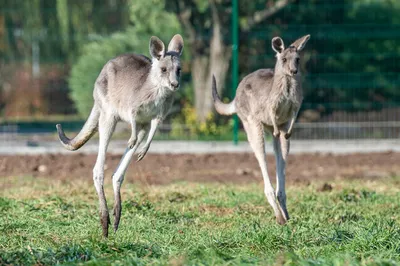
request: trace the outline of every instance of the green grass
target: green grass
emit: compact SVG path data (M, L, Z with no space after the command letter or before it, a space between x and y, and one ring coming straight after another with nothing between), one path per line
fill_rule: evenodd
M123 212L119 232L111 233L109 239L102 238L97 213L97 196L90 182L77 181L72 183L48 179L20 178L1 178L0 183L0 264L73 264L82 263L92 265L149 265L213 265L217 264L232 265L267 265L397 265L400 261L400 178L389 178L370 181L333 181L333 190L329 192L318 192L321 183L291 186L288 190L288 207L292 218L286 226L277 225L265 198L261 184L235 185L178 183L167 186L139 186L126 183L123 187ZM105 190L112 207L112 188L108 182Z

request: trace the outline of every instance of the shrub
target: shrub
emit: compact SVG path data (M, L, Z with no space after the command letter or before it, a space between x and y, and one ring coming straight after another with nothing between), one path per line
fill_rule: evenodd
M181 111L181 115L177 117L172 120L172 128L171 135L174 137L180 137L188 134L193 137L219 137L223 138L225 136L230 135L233 129L233 119L229 119L229 122L224 124L218 124L213 113L209 113L207 117L205 122L198 122L195 108L191 104L186 102L183 106ZM186 125L188 132L186 132L182 125Z
M84 47L82 57L81 55L76 64L72 68L69 83L71 90L71 99L73 100L78 111L83 116L88 116L93 105L93 86L102 68L107 61L117 55L131 51L133 51L137 42L134 38L134 36L126 33L116 33L110 37L101 39L97 41L88 44Z

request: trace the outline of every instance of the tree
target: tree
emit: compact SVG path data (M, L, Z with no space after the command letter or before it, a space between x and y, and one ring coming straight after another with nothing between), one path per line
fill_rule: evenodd
M398 60L400 56L399 20L400 2L395 0L382 1L378 0L310 0L293 5L292 11L284 15L285 25L280 25L278 30L287 38L295 38L298 32L305 31L311 34L311 39L307 46L306 52L309 59L305 61L307 73L304 84L305 96L303 107L310 109L319 109L325 112L331 112L336 110L355 111L364 111L397 105L400 100L400 80L397 74L399 67Z
M123 30L129 22L128 0L113 0L101 1L95 0L75 1L59 0L55 1L41 0L0 0L0 93L1 97L0 112L9 115L41 115L56 111L58 113L70 113L73 109L70 105L70 101L66 100L67 94L65 83L65 69L69 68L68 62L72 61L79 53L84 43L91 39L97 39L104 35L108 35L117 30ZM60 101L64 104L54 104Z
M55 1L39 0L33 0L29 1L21 0L0 0L0 7L2 11L0 26L3 25L2 29L4 38L3 49L0 49L0 53L3 53L8 60L31 61L32 45L38 45L40 52L40 59L44 61L59 61L72 58L78 54L81 46L89 39L101 35L108 35L118 30L123 30L129 22L129 13L127 11L128 0L99 1L95 0L75 1L59 0Z
M221 86L225 81L230 64L231 52L229 33L231 28L231 1L225 0L173 0L165 7L176 14L185 32L186 40L190 47L192 80L195 93L195 104L198 120L204 122L208 114L213 111L210 89L211 79L213 74L216 76L219 90L224 86ZM263 1L259 0L257 1L240 1L240 33L244 34L250 31L256 26L281 10L294 0L289 0Z

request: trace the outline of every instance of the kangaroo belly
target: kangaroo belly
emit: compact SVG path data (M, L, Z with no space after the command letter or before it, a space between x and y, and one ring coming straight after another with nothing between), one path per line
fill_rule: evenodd
M152 103L140 106L137 110L127 109L126 108L118 110L118 115L121 120L130 123L132 118L132 113L136 113L135 117L135 121L138 123L145 123L149 122L158 115L160 108L153 103Z
M274 108L269 106L263 112L263 116L262 123L268 126L273 126L273 121L274 119L277 125L281 125L287 123L292 118L293 114L297 109L298 108L296 104L289 100L285 100L281 102ZM275 111L272 115L270 109L271 108L273 108Z
M275 118L278 125L283 124L289 121L293 115L293 110L294 112L295 107L292 102L287 102L278 106L277 111L276 109L276 114Z

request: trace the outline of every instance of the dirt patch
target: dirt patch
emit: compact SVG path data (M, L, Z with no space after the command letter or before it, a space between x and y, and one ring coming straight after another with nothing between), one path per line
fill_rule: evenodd
M262 182L260 169L254 155L250 153L234 154L220 153L222 154L207 154L203 155L187 154L174 155L168 154L149 154L141 162L137 163L133 160L124 179L130 182L138 182L146 184L165 184L178 181L235 183ZM335 178L367 178L371 179L396 175L400 175L400 153L388 152L382 153L338 155L326 154L296 154L290 155L287 170L287 183L309 182L313 180L331 180ZM78 153L69 155L54 154L35 156L0 156L0 177L27 175L61 179L81 179L92 180L92 169L96 159L96 155L87 155ZM118 164L121 156L113 155L108 155L105 173L107 177L111 176ZM268 156L268 167L271 178L275 176L275 161L273 156Z

